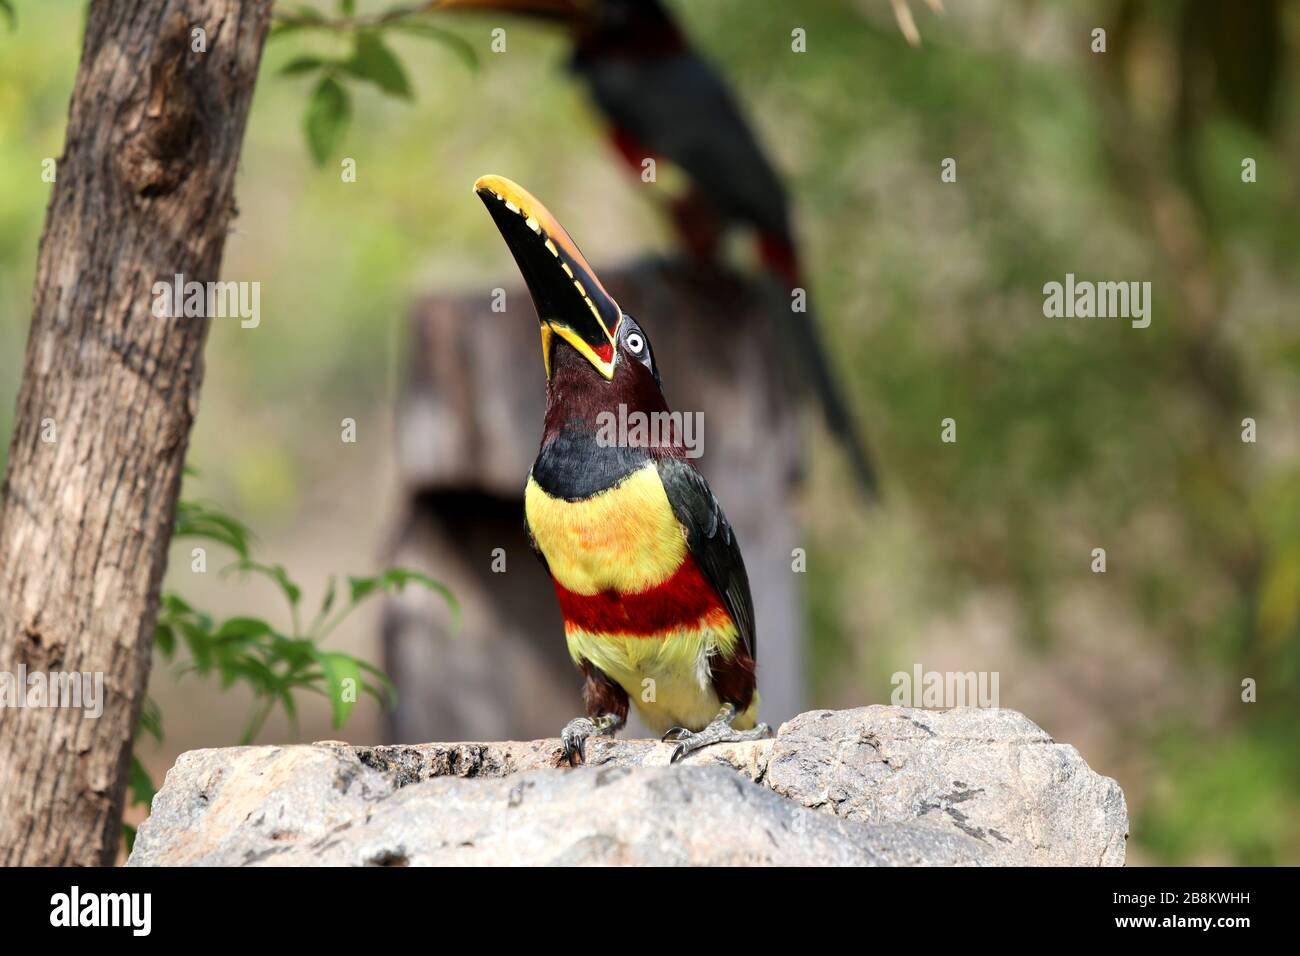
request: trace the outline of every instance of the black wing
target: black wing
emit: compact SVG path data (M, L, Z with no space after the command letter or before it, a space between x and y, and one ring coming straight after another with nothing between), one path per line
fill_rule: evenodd
M658 461L658 472L675 516L688 531L687 547L706 578L718 594L735 623L747 653L756 660L756 634L753 604L743 559L731 527L704 477L691 464L675 459Z
M649 58L607 58L575 64L587 82L598 107L616 128L623 130L646 149L678 164L727 217L751 224L764 233L790 241L791 229L784 187L724 80L707 62L691 53L678 56Z

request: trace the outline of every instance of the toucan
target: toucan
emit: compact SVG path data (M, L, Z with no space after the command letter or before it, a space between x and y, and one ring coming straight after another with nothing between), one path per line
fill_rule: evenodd
M690 182L684 192L671 200L670 209L683 245L699 260L711 263L728 225L751 229L773 288L774 309L782 331L817 396L828 428L845 450L863 491L874 497L879 487L875 467L832 373L808 299L785 189L720 73L696 51L660 0L431 0L430 10L498 11L528 16L568 26L573 39L572 69L582 79L607 122L615 150L639 176L647 159L667 160L685 172Z
M585 742L591 735L612 735L625 724L631 700L649 728L676 744L671 761L713 743L761 738L770 730L757 722L756 629L748 580L737 538L678 431L649 428L609 429L609 421L664 421L669 409L646 330L612 298L564 227L535 197L510 179L486 174L473 185L518 265L537 312L547 384L541 443L525 487L525 522L530 540L551 576L561 609L569 654L583 675L586 716L570 721L560 734L565 757L572 766L585 761Z

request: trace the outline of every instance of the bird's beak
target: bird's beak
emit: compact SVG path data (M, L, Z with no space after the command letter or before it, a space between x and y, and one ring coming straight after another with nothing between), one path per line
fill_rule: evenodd
M480 176L473 189L484 202L516 261L533 300L541 324L543 353L549 380L554 336L560 337L591 362L607 380L614 378L615 343L622 311L597 278L594 271L562 225L535 197L513 181L496 175Z

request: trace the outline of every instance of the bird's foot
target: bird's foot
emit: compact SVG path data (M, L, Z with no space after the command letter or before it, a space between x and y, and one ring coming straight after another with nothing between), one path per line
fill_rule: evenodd
M606 714L593 718L580 717L570 721L561 732L561 739L565 756L570 766L576 766L580 763L585 763L585 743L588 738L595 735L605 735L612 736L625 722L616 715Z
M716 743L737 742L765 739L771 736L771 731L768 725L761 723L752 729L743 731L735 729L731 724L737 714L734 705L726 704L714 720L699 732L692 732L682 727L673 727L661 738L665 741L676 741L677 745L670 758L670 763L676 763L689 754Z

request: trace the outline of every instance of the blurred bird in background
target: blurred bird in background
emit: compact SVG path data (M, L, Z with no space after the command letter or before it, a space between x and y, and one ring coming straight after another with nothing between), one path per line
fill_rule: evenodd
M638 176L667 159L684 173L682 188L667 203L683 249L701 266L715 267L724 235L734 226L751 231L772 291L776 327L799 362L803 378L814 391L829 430L843 448L866 495L877 494L877 473L832 371L808 297L786 191L734 96L720 74L696 51L660 0L436 0L431 9L500 12L535 17L564 25L573 37L572 71L580 78L607 124L608 135L618 155Z

